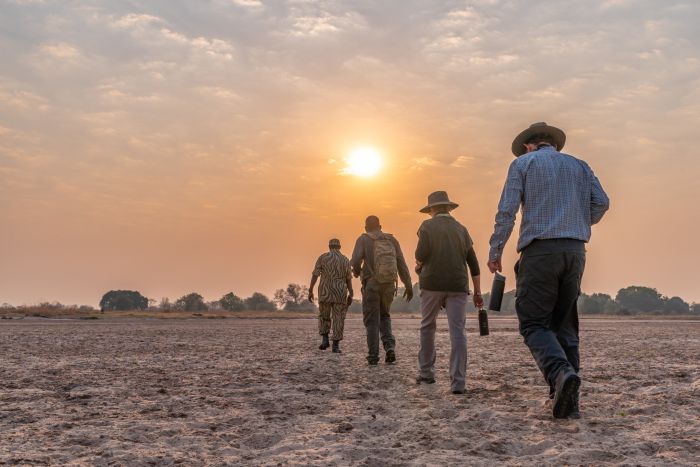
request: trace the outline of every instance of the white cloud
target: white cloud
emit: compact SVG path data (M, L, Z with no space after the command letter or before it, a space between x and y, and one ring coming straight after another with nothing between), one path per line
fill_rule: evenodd
M37 110L43 112L47 111L50 107L46 99L34 93L25 90L0 87L0 103L1 103L16 110L23 110L30 111Z
M45 44L40 47L41 52L47 55L58 59L69 60L77 58L81 55L77 48L71 45L64 43L56 43L52 44Z
M162 19L156 16L145 14L139 14L131 13L115 19L111 22L111 26L118 29L137 29L142 28L156 24L160 24L164 22Z
M355 11L336 11L325 3L305 2L298 2L291 8L290 23L290 35L300 37L311 37L345 31L364 29L367 26L364 17Z
M259 0L231 0L231 2L235 5L248 8L255 9L259 9L264 7L263 1Z
M465 155L460 155L453 161L449 164L451 167L460 168L466 167L471 164L474 160L474 157Z

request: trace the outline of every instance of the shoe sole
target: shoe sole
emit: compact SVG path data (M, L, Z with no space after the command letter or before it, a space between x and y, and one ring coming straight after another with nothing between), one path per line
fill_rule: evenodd
M416 382L418 384L435 384L435 379L424 379L420 378L422 379L417 379Z
M554 418L561 419L567 418L571 413L574 405L571 402L571 396L579 389L581 381L577 375L573 375L565 381L561 390L561 393L557 399L555 395L555 400L553 406L553 414Z

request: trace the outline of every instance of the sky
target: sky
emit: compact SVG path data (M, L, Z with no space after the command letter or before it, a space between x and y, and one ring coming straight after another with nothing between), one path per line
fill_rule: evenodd
M472 1L397 0L375 1L158 0L140 1L0 0L0 303L31 304L46 301L94 305L110 289L134 289L155 300L197 292L212 301L231 291L244 297L258 291L268 294L290 282L307 283L317 256L325 251L329 237L339 237L348 256L368 214L379 215L385 231L395 234L411 264L427 194L444 189L460 206L453 215L469 229L484 271L495 213L509 163L512 137L535 121L545 121L567 132L566 152L588 161L611 198L611 211L593 230L582 291L612 293L628 285L652 286L664 294L699 302L700 157L697 151L700 107L700 2L667 0L547 1L478 0ZM363 179L343 172L349 152L360 146L375 148L385 160L379 175ZM503 264L512 288L517 229L507 246ZM486 270L482 276L487 292L491 278Z

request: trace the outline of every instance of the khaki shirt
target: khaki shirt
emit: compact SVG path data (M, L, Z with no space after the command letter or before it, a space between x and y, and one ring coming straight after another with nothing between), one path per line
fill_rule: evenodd
M330 303L346 303L348 294L347 284L347 280L351 279L351 269L349 259L337 250L333 250L321 255L316 262L312 275L320 278L318 297L319 302Z

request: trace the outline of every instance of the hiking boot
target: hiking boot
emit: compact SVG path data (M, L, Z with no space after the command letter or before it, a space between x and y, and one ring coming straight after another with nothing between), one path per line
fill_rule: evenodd
M328 348L330 345L329 341L328 334L323 334L322 337L322 342L319 347L320 350L324 350Z
M419 384L423 384L421 383L428 384L433 384L435 383L435 379L431 377L424 377L420 376L416 378L416 383Z
M375 366L378 365L379 359L378 357L374 357L368 356L367 358L366 356L369 365L371 366Z
M332 351L334 353L342 353L342 352L339 347L339 340L333 340Z
M454 389L456 390L452 390L452 394L457 395L462 395L466 393L466 389Z
M572 408L570 413L568 417L570 419L580 419L581 415L579 409L579 391L577 390L571 397L571 402Z
M565 367L560 370L555 381L555 393L552 408L553 417L559 419L567 418L572 412L573 404L573 400L572 396L577 393L580 385L580 378L573 369L569 367Z
M396 358L395 351L393 350L388 350L386 353L385 359L385 363L390 364L392 364L396 362Z

